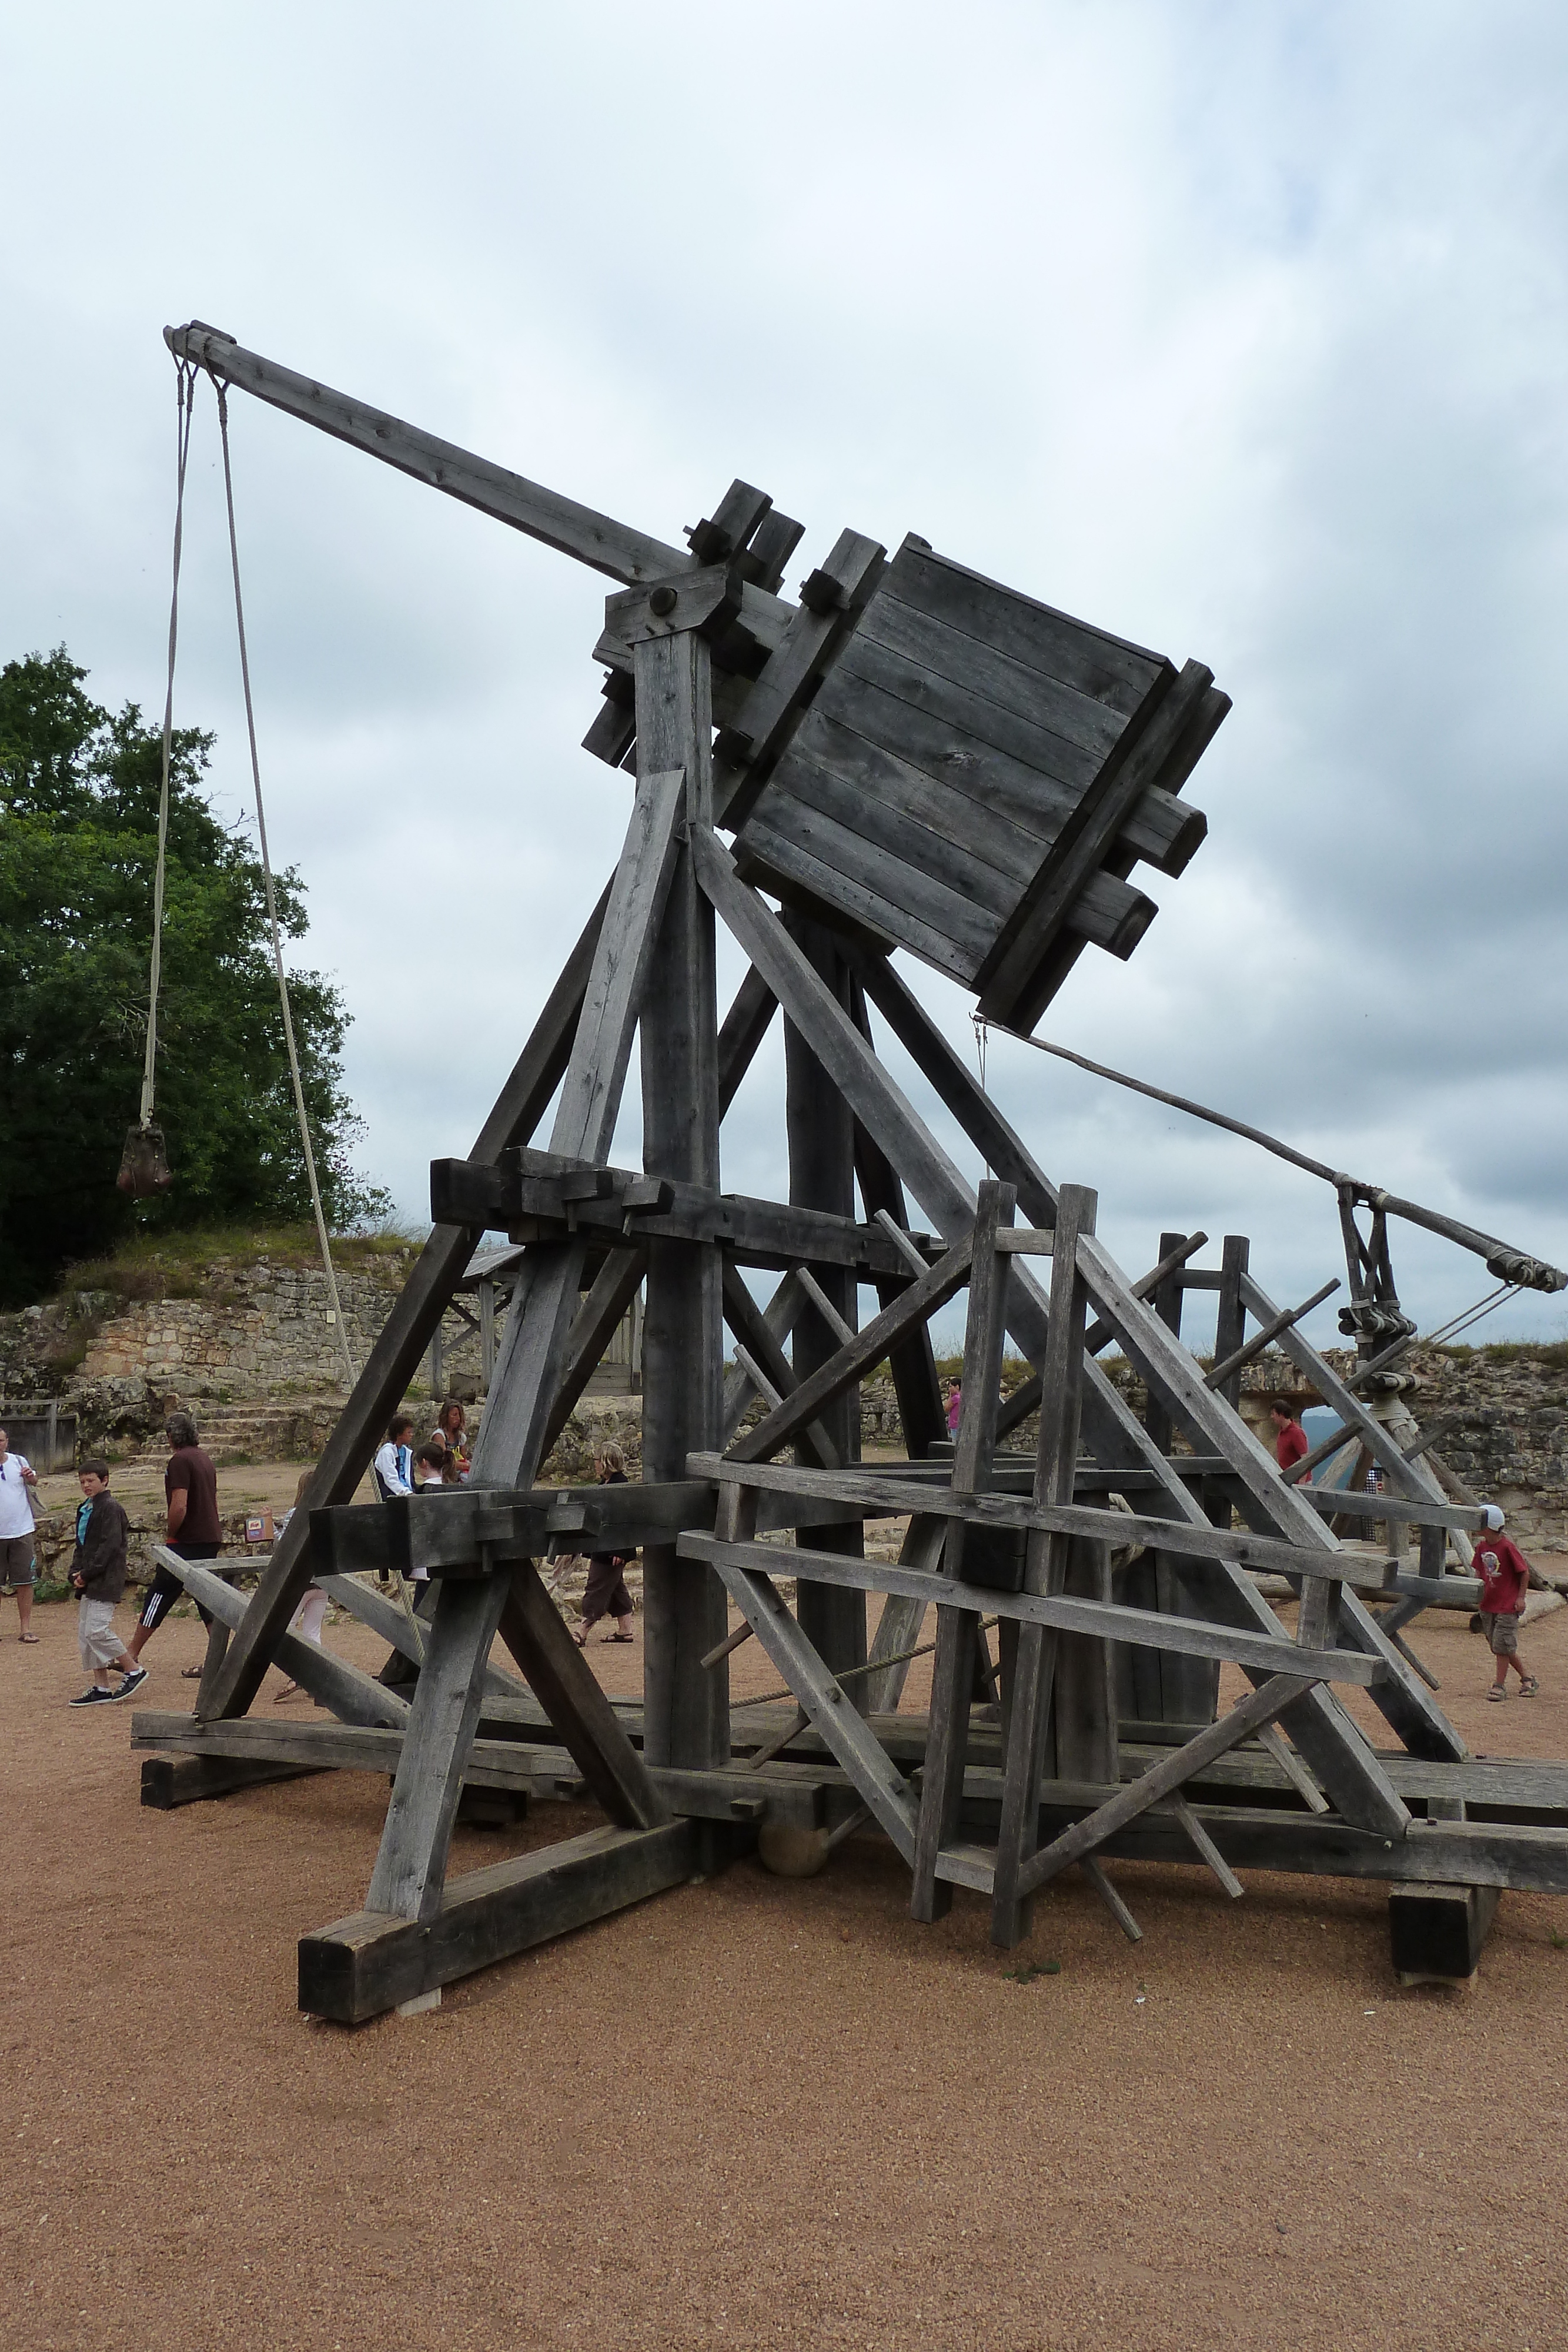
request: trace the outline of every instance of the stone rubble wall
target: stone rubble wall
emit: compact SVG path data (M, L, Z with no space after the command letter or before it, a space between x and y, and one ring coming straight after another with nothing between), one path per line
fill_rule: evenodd
M244 1434L257 1458L295 1454L329 1423L342 1394L342 1367L321 1271L270 1260L220 1257L193 1273L190 1295L147 1300L85 1289L0 1318L0 1399L60 1398L78 1412L82 1450L155 1439L172 1399L214 1423L248 1405L270 1407L269 1434L246 1423ZM1456 1351L1415 1350L1406 1402L1423 1427L1452 1410L1463 1417L1439 1451L1465 1484L1502 1506L1521 1539L1552 1550L1568 1550L1568 1349L1542 1346ZM641 1466L639 1401L591 1396L581 1402L542 1475L556 1483L591 1476L593 1447L610 1437L622 1445L633 1475ZM417 1255L413 1245L341 1268L339 1291L352 1356L364 1361ZM1266 1443L1268 1399L1285 1394L1300 1409L1322 1401L1301 1375L1272 1349L1243 1373L1243 1415ZM869 1450L898 1444L901 1433L892 1381L884 1375L862 1388L862 1442ZM460 1391L478 1389L478 1337L454 1310L443 1324L448 1378ZM1112 1358L1103 1368L1139 1416L1145 1407L1143 1385L1126 1363ZM1037 1434L1033 1422L1022 1425L1010 1443L1028 1448ZM1015 1360L1005 1373L1009 1387L1026 1375ZM1347 1370L1354 1357L1335 1349L1329 1360Z

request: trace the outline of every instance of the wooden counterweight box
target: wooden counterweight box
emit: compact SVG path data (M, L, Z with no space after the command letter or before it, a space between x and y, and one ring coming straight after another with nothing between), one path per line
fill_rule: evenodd
M1140 859L1176 876L1205 837L1207 819L1176 795L1230 705L1202 664L1171 662L981 577L909 536L886 569L736 833L737 858L747 878L913 952L977 992L981 1012L1008 1025L1030 1027L1088 940L1125 959L1157 910L1126 878Z

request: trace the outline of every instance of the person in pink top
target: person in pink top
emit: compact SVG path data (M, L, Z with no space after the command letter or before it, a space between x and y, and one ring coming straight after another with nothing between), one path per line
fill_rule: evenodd
M956 1440L962 1412L962 1392L960 1384L954 1382L949 1389L946 1412L946 1421L949 1438Z
M1540 1683L1518 1654L1518 1628L1525 1605L1530 1578L1529 1564L1511 1540L1503 1533L1504 1515L1497 1506L1483 1506L1488 1526L1474 1540L1474 1571L1481 1582L1480 1624L1496 1662L1496 1678L1487 1696L1490 1701L1500 1702L1505 1698L1508 1670L1511 1663L1520 1675L1521 1696L1535 1696Z

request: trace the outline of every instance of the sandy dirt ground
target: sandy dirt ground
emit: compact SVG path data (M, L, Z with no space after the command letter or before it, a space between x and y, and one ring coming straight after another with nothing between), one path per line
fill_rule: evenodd
M773 1880L753 1860L450 1989L439 2011L349 2032L300 2019L295 2008L296 1939L361 1905L387 1792L371 1776L322 1775L162 1815L141 1810L125 1709L67 1710L78 1679L70 1608L39 1610L40 1645L20 1648L12 1603L0 1603L5 2007L0 2021L0 2315L6 2352L298 2347L1001 2347L1003 2352L1249 2352L1568 2346L1560 2216L1568 2065L1568 1902L1505 1895L1473 1993L1400 1990L1389 1971L1385 1891L1364 1884L1254 1875L1234 1905L1199 1870L1113 1864L1145 1932L1129 1947L1076 1873L1051 1891L1022 1952L997 1954L977 1896L933 1929L910 1923L905 1874L885 1844L852 1839L814 1882ZM1568 1610L1531 1629L1542 1697L1487 1706L1490 1660L1458 1617L1416 1629L1454 1718L1480 1752L1568 1756ZM463 1871L591 1825L586 1809L544 1806L508 1833L459 1832L452 1867ZM152 1644L142 1706L184 1706L202 1629L174 1620ZM634 1648L590 1648L608 1687L641 1688L641 1619ZM751 1643L736 1655L737 1696L773 1684ZM347 1622L328 1641L372 1666L380 1649Z

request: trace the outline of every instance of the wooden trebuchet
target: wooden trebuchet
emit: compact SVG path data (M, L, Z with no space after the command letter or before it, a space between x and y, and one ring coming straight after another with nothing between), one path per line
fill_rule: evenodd
M300 1943L300 2006L348 2023L434 1996L455 1976L681 1884L786 1830L809 1867L852 1867L859 1828L890 1841L924 1922L971 1890L1006 1948L1072 1863L1127 1935L1140 1932L1103 1862L1148 1855L1208 1871L1231 1898L1250 1867L1376 1875L1405 1886L1568 1888L1568 1768L1475 1763L1401 1644L1409 1614L1474 1596L1445 1559L1478 1523L1373 1384L1375 1357L1343 1381L1252 1279L1248 1241L1163 1234L1151 1273L1130 1283L1095 1234L1095 1193L1052 1181L893 964L900 945L975 992L984 1016L1028 1027L1089 944L1125 957L1154 916L1133 868L1179 876L1207 831L1183 788L1228 706L1211 678L983 578L910 537L894 555L852 530L785 595L800 526L738 479L679 543L659 540L283 368L196 322L168 333L176 356L601 572L615 584L594 651L609 672L590 748L635 778L617 866L472 1152L432 1161L432 1236L249 1602L210 1567L171 1561L218 1621L193 1716L137 1715L148 1802L172 1806L282 1775L347 1769L393 1776L365 1907ZM485 1291L486 1403L467 1489L361 1507L350 1499L484 1232L506 1231L514 1286L504 1330ZM1317 1493L1287 1482L1239 1414L1241 1371L1276 1342L1387 1470L1390 1496L1332 1498L1338 1522L1385 1529L1386 1550L1341 1545ZM542 1465L638 1290L644 1290L642 1479L590 1491L539 1485ZM547 1553L642 1549L644 1685L640 1702L608 1698L537 1565ZM788 1200L725 1190L719 1129L777 1014L783 1027ZM458 1880L446 1870L460 1801L505 1811L559 1797L598 1803L602 1827ZM396 1688L287 1630L312 1578L394 1652ZM1380 1195L1366 1236L1342 1196L1361 1336L1399 1331ZM977 1190L878 1052L884 1025L990 1173ZM884 1361L895 1383L904 1459L861 1461L860 1386ZM929 1326L967 1291L962 1413L950 1444ZM275 1661L322 1702L330 1719L288 1724L246 1712ZM1474 1959L1489 1906L1471 1895L1405 1948ZM729 1662L743 1637L764 1650L783 1688L730 1713ZM1217 1363L1207 1378L1179 1333L1186 1288L1218 1293ZM633 1049L641 1074L642 1167L613 1165L612 1144ZM1365 1690L1400 1744L1375 1752L1335 1689ZM747 968L722 1023L716 984L721 922ZM1114 1342L1147 1389L1143 1419L1097 1358ZM429 1576L417 1621L366 1577ZM909 1662L934 1651L929 1708L899 1708ZM1253 1694L1215 1720L1221 1665L1239 1668ZM1258 1591L1266 1570L1300 1594L1292 1628ZM1001 1353L1010 1337L1030 1374L1004 1405ZM1038 1412L1032 1460L1001 1442Z

